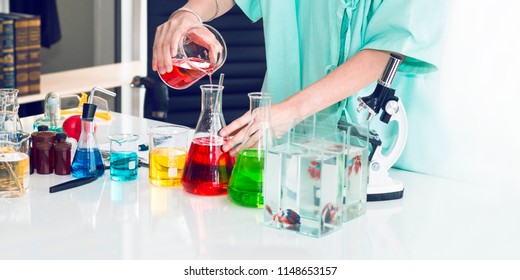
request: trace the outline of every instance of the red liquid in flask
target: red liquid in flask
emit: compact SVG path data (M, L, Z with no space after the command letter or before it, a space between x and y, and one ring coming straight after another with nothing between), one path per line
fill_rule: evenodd
M229 180L236 159L232 157L227 153L222 152L222 146L226 141L221 138L200 137L193 140L187 157L181 181L184 188L188 192L200 195L213 195L226 194Z
M205 75L210 73L214 70L214 65L202 59L196 58L188 58L190 65L183 59L173 58L172 61L173 67L172 71L163 74L159 74L164 83L175 89L184 89L190 86ZM196 66L197 68L192 67L192 65Z

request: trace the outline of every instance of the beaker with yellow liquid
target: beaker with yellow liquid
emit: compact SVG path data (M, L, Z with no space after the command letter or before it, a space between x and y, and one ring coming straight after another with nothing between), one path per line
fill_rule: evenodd
M155 126L148 129L149 141L149 181L154 185L164 187L174 187L181 186L181 178L184 167L187 154L189 128L184 126L176 125Z
M19 131L17 132L10 132L2 131L0 134L0 197L19 197L24 195L29 187L29 169L30 165L29 156L29 142L30 136L28 133Z

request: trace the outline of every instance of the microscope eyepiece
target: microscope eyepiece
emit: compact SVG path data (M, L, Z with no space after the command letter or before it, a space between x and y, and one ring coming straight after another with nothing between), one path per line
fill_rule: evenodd
M393 80L401 62L402 62L402 58L399 56L395 54L390 54L390 57L384 70L381 76L378 81L378 83L386 87L390 87Z

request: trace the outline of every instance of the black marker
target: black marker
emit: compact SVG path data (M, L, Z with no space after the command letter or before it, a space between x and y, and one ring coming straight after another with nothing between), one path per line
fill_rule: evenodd
M53 193L73 188L81 186L89 183L94 181L98 178L96 177L88 177L84 178L81 178L66 182L50 187L49 192Z

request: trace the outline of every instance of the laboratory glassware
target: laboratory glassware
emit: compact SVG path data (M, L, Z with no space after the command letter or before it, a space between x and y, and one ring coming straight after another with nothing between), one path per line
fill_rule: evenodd
M159 75L163 82L170 87L179 90L188 88L207 74L210 79L210 84L212 84L211 75L224 64L227 56L227 48L224 40L220 33L214 28L206 24L196 24L189 28L183 35L178 46L178 51L176 56L172 60L173 70Z
M115 134L109 136L110 144L110 169L111 179L115 181L127 181L136 180L138 173L138 157L137 150L138 152L137 141L139 136L135 134Z
M10 132L22 131L23 129L18 113L19 106L18 99L18 89L12 88L2 88L0 91L0 131L12 131Z
M229 139L219 136L219 130L226 125L222 111L222 92L224 87L220 85L201 85L202 101L201 111L188 154L181 181L185 190L191 193L201 195L213 195L226 194L230 176L235 162L235 158L231 157L228 152L223 152L222 147Z
M97 106L90 103L85 103L83 106L83 110L81 120L81 132L78 143L78 147L75 153L71 168L71 175L77 178L93 177L99 177L103 175L105 169L95 136L94 125L94 118Z
M30 161L29 156L30 150L29 146L30 140L30 134L20 131L14 132L0 131L0 197L18 197L24 195L29 187L29 175Z
M172 187L181 186L181 179L187 155L187 150L189 142L189 128L184 126L176 125L165 125L148 128L149 142L149 180L153 185L165 187Z
M32 168L38 170L40 162L38 159L38 153L37 148L38 144L44 142L49 143L52 145L55 141L56 132L52 131L48 131L48 125L39 125L37 128L38 131L31 133L32 147L32 155L31 160L32 164ZM49 160L50 168L54 167L53 166L53 156L51 155Z
M54 152L53 147L53 143L51 142L40 142L35 145L36 147L36 155L37 161L35 167L36 165L36 172L39 174L49 174L53 173L53 154Z
M44 115L36 119L33 125L34 130L37 130L38 126L42 125L46 125L50 131L62 132L62 126L65 118L61 116L61 101L59 95L53 92L51 92L46 95L44 102Z
M73 144L67 141L67 135L64 133L58 133L56 136L56 142L54 145L54 173L58 175L70 175L72 148Z
M228 196L230 200L240 205L250 207L263 207L262 185L263 181L264 161L264 157L266 145L270 136L270 111L272 95L268 93L254 92L248 94L250 101L250 109L249 113L251 117L248 125L246 134L241 143L241 147L233 169L228 188Z
M272 144L268 145L265 156L265 166L263 183L264 205L264 222L266 226L287 230L291 230L309 236L320 237L338 230L344 222L342 218L345 164L346 152L348 143L347 132L339 130L334 127L322 127L316 124L304 122L294 122L271 127L276 137L272 138Z

